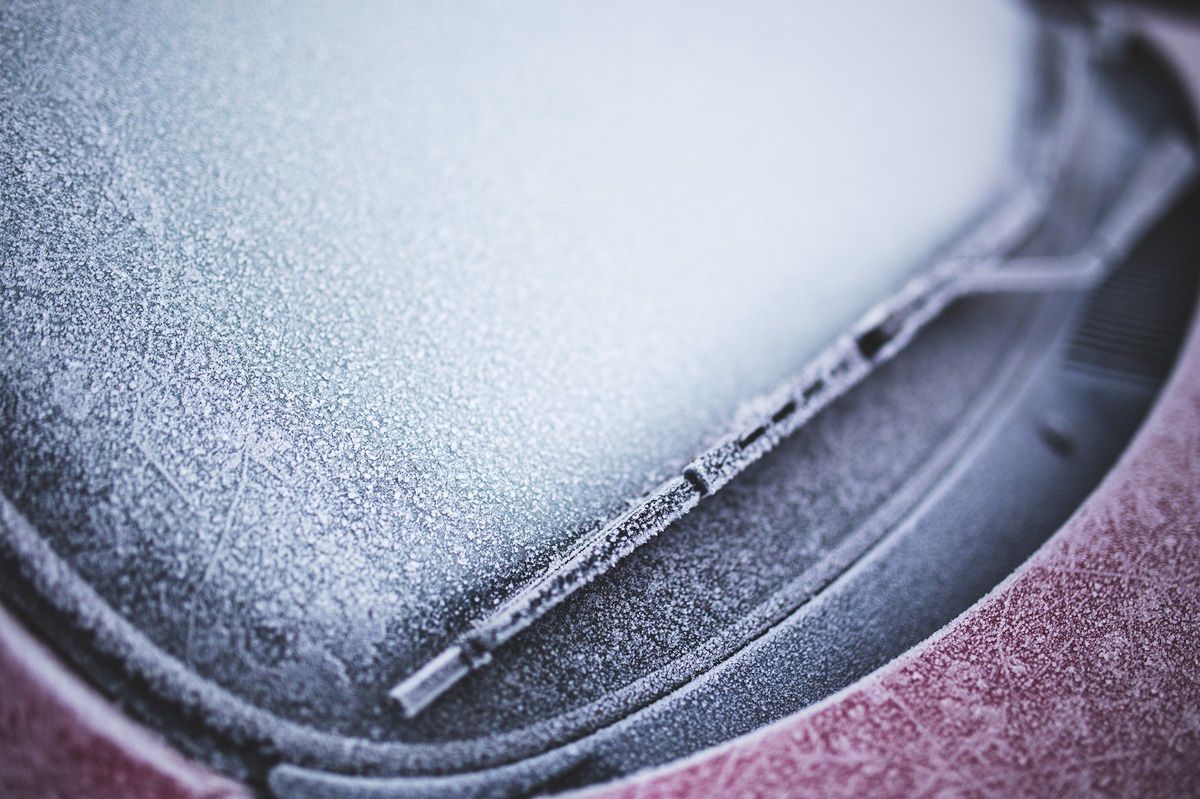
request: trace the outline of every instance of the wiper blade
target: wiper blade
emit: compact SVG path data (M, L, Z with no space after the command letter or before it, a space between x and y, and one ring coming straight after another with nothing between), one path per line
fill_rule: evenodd
M1080 107L1088 92L1080 91L1060 112L1055 136L1031 166L1024 184L941 259L867 314L858 324L828 347L795 379L738 415L752 420L701 455L618 518L583 539L576 548L389 692L410 719L469 673L491 661L491 653L587 583L600 576L727 483L904 348L918 332L957 299L977 293L1083 290L1101 281L1154 220L1178 195L1193 174L1196 158L1192 146L1179 136L1167 135L1150 148L1117 201L1093 231L1085 248L1071 255L1046 257L1008 256L1046 216L1052 178L1057 173L1041 160L1052 160L1057 168L1084 115Z

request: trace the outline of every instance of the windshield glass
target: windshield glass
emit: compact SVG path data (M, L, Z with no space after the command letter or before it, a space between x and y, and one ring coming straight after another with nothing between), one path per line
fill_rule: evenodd
M938 0L885 4L861 1L834 4L760 3L443 4L266 11L235 5L75 9L35 30L71 32L27 45L0 80L7 153L6 207L3 386L43 398L59 415L10 430L6 449L51 452L82 475L56 495L8 486L56 543L125 612L160 621L157 639L198 658L192 642L226 599L332 626L384 617L371 645L399 628L416 649L430 618L451 626L489 606L712 441L744 402L776 386L909 275L994 194L1008 172L1027 31L1015 3ZM137 561L147 574L157 562L188 614L186 636L158 593L129 591L116 577ZM84 520L55 529L54 513Z

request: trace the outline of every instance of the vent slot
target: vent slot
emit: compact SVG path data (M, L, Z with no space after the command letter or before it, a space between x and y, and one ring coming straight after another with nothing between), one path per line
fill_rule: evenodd
M1169 374L1192 315L1200 280L1200 186L1192 186L1184 199L1132 252L1130 257L1091 294L1072 334L1067 353L1067 363L1076 370L1144 381L1159 382Z

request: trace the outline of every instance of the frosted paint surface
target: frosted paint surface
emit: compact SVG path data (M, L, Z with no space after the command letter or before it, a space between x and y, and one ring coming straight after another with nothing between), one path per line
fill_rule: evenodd
M155 640L219 677L229 618L246 626L265 664L280 641L299 671L272 670L299 697L354 678L352 663L394 657L398 671L500 600L555 555L709 443L745 400L772 388L911 272L997 188L1010 153L1025 30L1014 4L925 0L903 4L841 3L835 6L648 4L402 5L344 8L139 5L115 8L9 4L0 17L0 121L3 204L0 341L9 449L31 459L4 488L117 607L142 621ZM53 474L39 485L31 463Z
M4 686L0 702L0 794L11 797L104 796L126 799L248 799L249 795L243 788L184 758L143 727L137 725L83 682L4 610L0 609L0 680Z

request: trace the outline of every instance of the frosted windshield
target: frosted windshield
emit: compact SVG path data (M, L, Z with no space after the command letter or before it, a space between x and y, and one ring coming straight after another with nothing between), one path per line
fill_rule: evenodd
M357 617L368 605L421 619L448 612L447 594L498 597L710 443L745 401L775 387L914 271L998 189L1008 169L1026 48L1026 25L1015 2L843 2L839 3L448 3L258 10L240 5L131 8L88 24L73 44L87 54L60 72L25 63L9 90L8 134L30 150L29 196L60 197L39 210L45 235L11 256L47 290L34 306L6 299L11 371L42 361L88 380L125 381L138 402L102 417L73 405L62 412L110 435L108 503L146 510L145 480L169 474L160 502L136 536L198 520L198 534L169 539L205 591L278 593L287 582L262 578L305 563L298 595L338 599L303 604L306 616ZM31 336L46 313L64 319L53 338ZM77 430L62 439L83 454L97 451Z

